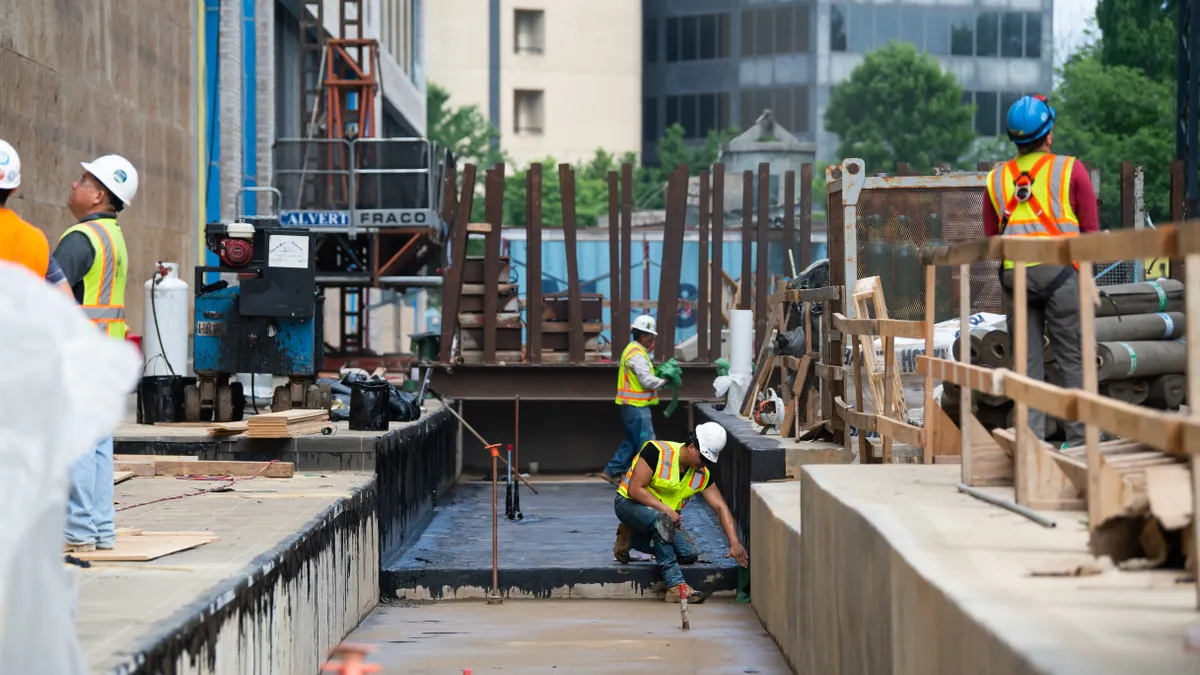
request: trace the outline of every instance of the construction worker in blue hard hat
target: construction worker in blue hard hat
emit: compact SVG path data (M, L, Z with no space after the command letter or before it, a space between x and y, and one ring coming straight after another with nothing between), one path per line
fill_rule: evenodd
M631 341L624 349L619 362L616 401L625 430L624 438L615 455L602 472L601 477L615 485L619 484L620 478L629 469L635 453L647 441L655 439L650 407L658 403L657 390L664 386L668 381L655 375L649 352L653 347L657 335L655 319L649 315L640 315L631 325Z
M1055 112L1043 96L1025 96L1012 105L1007 114L1007 136L1017 147L1017 157L994 167L987 176L988 197L983 206L983 229L986 236L1002 235L1027 237L1076 236L1081 232L1098 232L1098 204L1087 170L1077 158L1051 153ZM1078 275L1076 266L1042 264L1030 262L1027 266L1027 373L1030 378L1045 380L1043 336L1049 339L1066 388L1082 388ZM1001 280L1010 330L1013 324L1012 295L1014 262L1005 260L1001 269ZM1066 424L1068 445L1081 445L1084 441L1083 423L1070 422ZM1043 412L1030 409L1029 424L1038 438L1044 438L1045 420Z

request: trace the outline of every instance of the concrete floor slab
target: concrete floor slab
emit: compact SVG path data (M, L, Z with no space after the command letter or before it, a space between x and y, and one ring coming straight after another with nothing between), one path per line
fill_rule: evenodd
M88 569L74 567L78 589L77 629L91 672L109 672L168 631L189 619L189 609L199 618L213 589L229 580L250 575L253 561L302 533L308 524L330 507L375 480L369 474L298 474L292 479L256 479L236 482L232 491L177 498L116 513L117 528L137 528L149 531L213 531L221 540L148 562L93 563ZM212 482L138 477L115 486L117 508L173 497L220 484ZM371 545L365 582L367 610L377 598L377 546ZM338 568L344 571L349 563L345 560Z
M473 673L511 672L526 675L585 675L591 673L633 675L727 675L742 674L785 675L790 672L769 636L765 634L748 605L716 600L689 608L691 630L681 631L678 606L661 602L627 600L560 602L511 600L494 607L482 602L448 602L417 606L380 606L347 638L347 642L373 644L379 649L368 660L383 665L382 674L443 675L471 668Z
M613 509L615 488L597 478L589 482L565 482L535 481L539 495L522 489L520 499L524 520L504 520L504 485L499 486L499 581L502 593L509 596L554 597L629 598L657 592L662 579L653 561L618 564L611 554L618 522ZM384 563L383 588L394 589L397 596L409 599L485 598L491 585L491 536L492 491L490 483L461 483L449 501L438 506L432 520L415 544ZM707 591L731 591L736 588L738 566L726 556L728 543L713 512L697 497L684 508L683 523L702 553L698 563L683 567L688 583Z

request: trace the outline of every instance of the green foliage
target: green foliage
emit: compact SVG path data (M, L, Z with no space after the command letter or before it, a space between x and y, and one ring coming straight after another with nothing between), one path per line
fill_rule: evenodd
M1170 82L1175 80L1177 0L1099 0L1096 7L1096 23L1103 35L1096 49L1101 62L1106 66L1127 66L1156 81Z
M1014 145L1005 137L999 137L991 138L981 137L976 139L970 148L958 162L957 169L965 171L975 171L977 166L981 161L992 165L1012 158L1015 153Z
M1053 148L1056 153L1076 155L1101 171L1102 226L1119 227L1119 179L1121 161L1129 161L1145 167L1145 206L1155 222L1167 222L1169 217L1169 164L1174 152L1173 130L1170 122L1174 113L1174 85L1172 81L1156 80L1137 69L1120 65L1106 66L1097 55L1105 53L1102 47L1093 53L1084 54L1068 62L1060 72L1061 79L1052 100L1057 116L1053 134Z
M429 139L452 151L459 163L473 163L480 167L489 166L503 160L503 154L491 145L493 139L499 140L499 132L487 119L477 106L450 107L449 92L430 82L427 94L427 134Z
M898 161L906 161L916 172L930 172L935 163L956 163L969 149L975 137L972 127L972 107L962 105L962 88L953 74L943 72L935 59L919 52L912 44L893 42L887 46L867 55L851 74L850 78L834 88L825 116L826 129L839 135L839 154L844 157L859 157L865 160L868 172L893 171Z

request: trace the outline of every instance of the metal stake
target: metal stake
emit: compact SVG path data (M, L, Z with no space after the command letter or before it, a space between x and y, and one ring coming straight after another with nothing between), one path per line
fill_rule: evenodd
M507 462L506 485L506 517L512 521L515 517L513 505L513 491L512 466L511 462L512 456L512 445L507 445L507 454L508 458Z
M492 456L493 509L492 520L492 589L488 599L488 605L502 604L503 600L499 593L498 586L498 473L499 444L487 446Z

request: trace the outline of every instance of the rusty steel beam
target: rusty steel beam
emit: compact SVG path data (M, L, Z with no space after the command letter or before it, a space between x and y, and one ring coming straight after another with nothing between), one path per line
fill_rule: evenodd
M631 266L633 186L634 182L633 165L629 163L623 163L621 171L621 282L620 321L613 324L619 328L619 339L613 350L623 350L630 340L631 306ZM619 351L615 356L619 356Z
M619 173L614 170L607 173L609 237L609 274L610 336L614 346L613 351L624 348L624 343L617 342L621 332L618 327L621 292L620 279L620 230L619 226L620 206L620 196Z
M686 214L689 171L688 166L680 164L670 175L667 189L666 218L660 272L658 310L657 314L658 336L655 347L656 360L660 362L674 357L675 331L678 308L680 278Z
M500 265L501 235L505 181L505 167L503 163L498 163L486 176L485 203L486 218L491 227L486 236L484 271L484 309L483 356L486 363L495 363L497 347L498 281L501 271Z
M753 222L754 198L753 189L754 173L746 169L743 173L742 214L743 218L742 225L740 286L740 300L738 304L739 309L751 309L751 245L753 229Z
M570 328L569 351L572 362L583 363L585 359L585 344L584 339L581 294L578 266L576 234L576 195L575 172L569 164L561 163L559 168L564 240L564 251L566 256L567 270L569 319Z
M529 361L536 364L541 363L543 338L542 331L542 234L542 164L534 163L527 172L527 228L526 313L528 356Z
M439 369L431 378L430 387L442 396L469 401L512 401L518 394L522 401L612 401L618 367L615 363L557 364L458 365L448 369ZM680 363L683 373L679 399L686 401L702 401L715 400L712 384L717 375L715 367L710 364Z
M767 236L770 231L769 194L770 164L764 161L758 164L756 255L755 300L754 304L756 333L755 334L755 354L767 338L768 326L768 313L767 302L769 294L768 267L768 255L769 245Z
M722 268L723 262L723 228L725 217L724 201L725 191L725 169L723 163L718 163L713 166L712 209L712 258L710 270L710 291L711 295L710 310L710 326L709 361L715 361L721 356L722 338L722 330L724 325L723 302L725 287Z
M455 332L459 304L462 287L463 269L466 257L467 229L471 209L473 204L476 174L476 166L468 163L464 168L460 197L456 207L451 254L454 258L446 272L446 283L443 288L442 305L443 316L439 349L439 361L450 362L452 355L452 343Z
M710 209L709 173L706 169L700 173L699 201L699 224L698 296L696 306L697 318L696 322L697 336L698 358L703 361L709 353L708 347L709 275L707 270L709 257L708 244L708 234Z
M806 163L801 166L799 249L799 258L797 262L798 272L803 271L812 261L812 202L813 164Z

